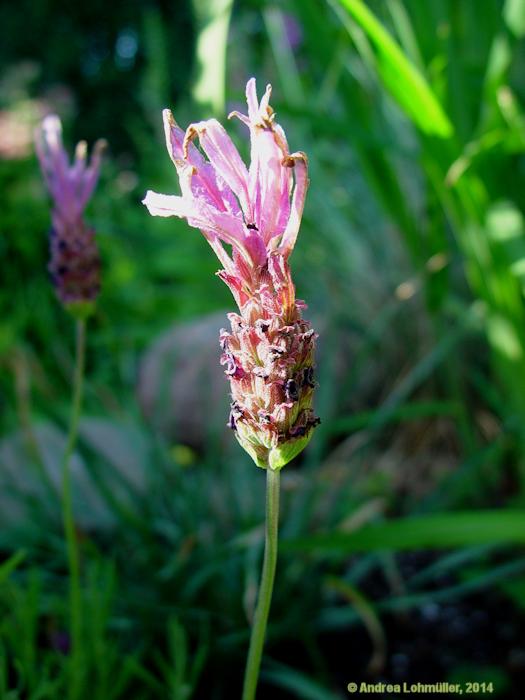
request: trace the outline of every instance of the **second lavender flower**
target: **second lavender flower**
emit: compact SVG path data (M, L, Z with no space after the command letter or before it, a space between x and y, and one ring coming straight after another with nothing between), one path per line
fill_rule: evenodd
M53 201L52 222L50 233L50 262L48 268L59 300L74 316L83 317L91 313L100 290L100 261L94 229L85 222L84 212L97 183L101 162L101 156L106 144L104 140L96 141L89 164L87 160L87 145L83 140L77 144L74 160L71 164L62 142L62 125L57 115L48 115L35 133L35 146L44 179Z

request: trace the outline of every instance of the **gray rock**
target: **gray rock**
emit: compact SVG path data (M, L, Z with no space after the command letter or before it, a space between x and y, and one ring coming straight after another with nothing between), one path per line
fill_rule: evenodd
M146 352L141 365L138 386L139 401L144 414L151 423L170 440L195 447L202 447L211 436L224 435L228 431L225 427L229 411L229 388L223 369L219 363L221 351L218 342L220 328L230 325L225 312L219 312L194 321L178 325L161 335Z

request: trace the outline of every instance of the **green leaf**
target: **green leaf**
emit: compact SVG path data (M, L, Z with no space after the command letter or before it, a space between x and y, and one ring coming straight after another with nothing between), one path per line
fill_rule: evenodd
M503 581L501 584L501 588L506 595L511 598L516 608L524 612L525 612L525 576L514 580Z
M416 401L399 405L390 410L381 422L383 424L425 419L430 417L447 416L457 416L459 409L457 403L450 401L433 400L435 401ZM352 415L335 418L327 428L329 432L334 434L345 433L368 428L376 423L378 410L357 412Z
M352 533L334 532L321 533L307 537L285 540L281 544L281 549L291 551L322 551L345 554L358 551L387 550L402 550L432 548L446 548L494 542L525 542L525 512L510 510L487 510L483 511L460 512L404 518L365 526Z
M233 0L209 0L205 2L201 0L194 0L194 6L200 28L197 39L196 53L199 70L198 77L193 88L193 98L199 103L207 107L211 106L216 114L224 113L225 96L226 52L230 19L233 4Z
M521 37L525 35L525 0L507 0L503 10L503 16L507 25L516 37Z
M8 559L0 565L0 583L4 582L26 557L27 554L25 550L20 550L14 554Z
M290 667L273 662L269 670L264 670L262 674L264 679L279 687L289 690L292 696L304 700L337 700L338 696L320 685L304 674Z
M375 609L381 612L404 611L416 608L429 602L448 603L476 592L490 588L514 576L523 574L525 570L525 559L521 558L492 568L477 577L452 586L387 598L375 604ZM357 623L360 619L357 613L350 607L344 608L339 605L335 607L325 607L320 611L317 622L318 626L322 629L338 629Z
M453 130L452 125L425 78L408 59L391 36L361 0L338 0L339 4L344 7L365 33L375 49L377 62L376 69L381 79L394 98L414 123L425 133L445 138L451 137Z

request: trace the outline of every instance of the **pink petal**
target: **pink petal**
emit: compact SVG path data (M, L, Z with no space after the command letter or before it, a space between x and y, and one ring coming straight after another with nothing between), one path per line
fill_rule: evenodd
M229 116L236 116L249 126L251 139L251 162L249 172L249 189L254 215L253 220L267 248L274 248L273 240L284 232L290 213L290 196L292 184L292 175L289 168L282 166L289 154L285 134L281 127L274 122L274 113L269 104L271 93L271 85L267 86L264 96L259 104L257 97L255 78L248 80L246 88L246 96L248 107L248 117L235 111Z
M269 102L271 95L272 88L271 84L267 84L266 88L265 93L262 98L259 107L259 114L264 117L270 109L272 113L274 111L269 107Z
M248 83L246 92L250 118L251 154L250 177L250 195L255 205L255 219L260 233L267 247L273 238L283 233L289 213L289 202L292 180L290 171L282 164L288 156L288 146L284 132L281 127L274 122L274 113L269 104L272 86L268 85L259 106L255 90L255 83L253 79Z
M257 120L259 111L259 106L256 89L256 80L253 76L247 83L246 88L246 97L248 108L248 117L250 122L254 124Z
M260 103L257 98L256 83L252 77L245 88L249 115L231 112L250 128L251 146L251 163L248 171L235 146L222 126L214 119L191 124L183 134L168 109L163 112L167 148L179 174L182 197L167 196L149 192L144 202L153 215L185 217L189 224L201 230L225 267L225 281L234 289L233 278L248 281L253 278L254 267L263 271L268 263L277 275L276 260L268 261L268 257L279 256L283 265L293 249L299 229L308 182L306 156L300 152L290 155L284 131L275 121L275 115L270 105L271 85L267 86ZM283 279L279 298L271 303L288 305L295 303L292 280ZM221 242L232 245L232 260L227 254ZM198 138L205 156L192 142Z
M92 195L98 181L102 159L102 156L107 147L107 142L103 139L99 139L94 145L90 160L89 166L81 173L81 193L79 201L83 209L84 208Z
M240 278L234 274L231 274L221 269L217 274L227 285L230 289L239 308L242 308L249 298L244 289Z
M145 197L142 202L147 208L151 215L164 217L177 216L182 218L186 218L192 215L194 208L188 200L182 197L173 195L164 195L148 190Z
M73 166L70 172L76 176L80 174L84 171L86 167L87 149L87 142L83 140L78 142L75 149L75 154Z
M40 162L42 172L49 191L55 202L56 207L60 210L59 218L64 221L73 221L81 215L96 185L99 172L102 152L106 143L100 140L95 146L89 167L86 167L87 148L85 142L80 142L76 148L74 164L70 165L68 157L62 143L62 128L60 120L56 115L48 115L43 121L41 127L36 130L35 137L35 149Z
M237 198L244 213L248 220L252 221L252 209L248 192L248 171L235 146L222 126L217 120L213 119L189 125L187 129L183 145L184 154L189 157L189 145L194 138L198 137L201 145L207 156L216 174L224 180Z
M223 179L206 160L192 142L187 146L187 158L185 159L183 147L185 133L177 124L170 110L166 109L163 113L163 117L167 148L171 158L180 174L181 163L185 162L194 166L191 187L194 196L203 198L210 204L223 211L228 211L235 214L240 214L240 209L237 199Z
M288 156L286 144L280 137L280 127L274 127L270 130L266 130L256 127L252 132L252 161L250 172L252 195L256 201L255 216L260 233L267 246L272 238L283 233L288 216L292 178L290 170L282 164Z
M184 130L179 127L173 116L172 112L168 109L164 109L162 114L167 148L169 154L174 164L177 166L177 162L185 159L183 148L184 138L185 134ZM188 155L187 161L197 167L202 166L205 162L204 158L193 144L189 144L187 151Z
M246 240L242 221L228 213L218 211L201 200L169 195L164 195L148 191L143 202L149 210L150 214L164 217L175 216L187 219L189 225L199 229L206 234L215 236L229 244L243 256L250 265L255 261L252 257L253 249L251 242Z
M281 171L280 200L278 206L278 217L274 227L275 237L281 236L285 229L290 215L290 195L293 183L293 175L289 168L283 167ZM274 242L275 238L271 240Z
M305 154L300 151L290 155L285 165L294 169L295 185L292 199L290 216L281 240L277 249L283 256L288 257L291 253L294 247L297 237L303 212L306 193L309 182L308 177L307 158Z
M228 119L235 117L242 121L246 126L250 127L250 122L249 118L245 115L236 110L234 110L228 114Z
M187 219L189 225L200 229L227 272L232 272L234 270L232 261L222 246L217 233L205 227L201 219L195 217L196 210L192 202L182 197L158 194L152 191L148 191L142 203L146 205L150 214L164 217L175 216Z

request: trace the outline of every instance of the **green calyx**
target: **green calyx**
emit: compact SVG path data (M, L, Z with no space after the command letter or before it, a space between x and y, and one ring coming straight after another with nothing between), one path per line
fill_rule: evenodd
M270 468L275 470L280 469L285 466L305 448L309 442L313 434L313 429L310 429L306 435L301 437L295 438L271 449L269 455L269 464Z
M305 448L311 439L313 432L313 427L308 431L306 435L299 437L290 439L283 443L273 447L264 445L259 442L252 432L240 423L237 426L236 437L242 448L250 455L257 466L264 469L269 468L273 470L279 470L285 466Z
M77 301L65 304L65 308L75 319L80 320L85 320L94 313L95 309L95 302L91 301Z

